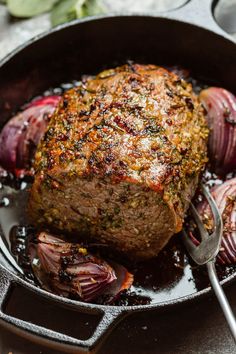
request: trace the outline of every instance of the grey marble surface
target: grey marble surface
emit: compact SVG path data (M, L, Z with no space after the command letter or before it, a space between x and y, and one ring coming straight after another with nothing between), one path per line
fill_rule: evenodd
M5 6L0 5L0 59L4 57L7 54L18 46L34 36L45 31L50 28L50 23L49 16L46 14L31 19L16 21L11 19L9 15Z

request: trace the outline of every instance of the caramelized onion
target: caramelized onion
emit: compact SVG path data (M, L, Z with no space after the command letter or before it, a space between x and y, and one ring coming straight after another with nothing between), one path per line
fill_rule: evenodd
M10 172L17 174L17 171L24 169L29 169L30 167L31 160L34 155L35 150L47 127L48 122L60 99L60 96L51 96L38 99L30 103L25 110L19 113L11 119L3 128L0 134L0 144L1 148L0 153L0 166Z
M222 264L232 265L236 263L236 177L223 183L222 185L214 187L211 191L211 193L218 207L223 220L224 228L222 241L221 246L219 253L217 257L217 261ZM210 232L213 231L214 224L213 219L210 208L207 202L205 200L196 207L198 211L201 216L205 226ZM191 237L196 245L196 240L192 234Z
M207 112L207 119L210 130L209 143L209 154L211 162L215 172L220 174L224 174L235 169L236 167L236 97L231 93L224 89L215 87L211 87L202 91L201 92L199 98Z
M32 267L35 275L43 287L59 295L67 297L73 295L86 302L93 300L102 295L107 295L109 302L115 299L124 289L128 289L132 284L133 280L133 276L122 266L115 263L110 264L101 258L91 254L84 248L77 244L66 242L59 238L45 232L41 232L37 239L37 244L30 245L30 255Z

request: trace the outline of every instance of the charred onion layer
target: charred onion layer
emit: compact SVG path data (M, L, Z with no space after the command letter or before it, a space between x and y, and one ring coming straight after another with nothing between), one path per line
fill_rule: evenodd
M19 113L11 119L4 127L0 133L0 144L1 148L0 153L0 164L4 169L17 175L19 174L19 170L25 170L30 168L32 159L34 155L37 145L44 134L52 114L60 99L60 96L50 96L38 99L30 103L25 110Z
M215 87L211 87L202 91L201 92L199 97L207 112L207 119L210 130L208 149L212 165L215 172L223 175L230 171L234 170L236 166L236 97L228 91L222 88Z
M106 297L109 302L114 300L123 290L127 289L132 285L133 277L124 267L113 262L110 264L101 258L88 253L87 249L82 247L78 244L66 242L59 238L45 232L41 232L38 236L37 243L31 244L30 249L30 255L32 266L34 273L41 285L59 295L67 297L71 296L75 296L86 302L92 301L102 295Z

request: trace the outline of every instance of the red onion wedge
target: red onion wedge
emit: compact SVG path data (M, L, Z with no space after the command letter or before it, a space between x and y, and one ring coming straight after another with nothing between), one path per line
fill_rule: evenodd
M236 167L236 97L231 93L223 88L211 87L202 91L199 96L200 100L207 111L207 119L210 130L209 141L209 154L212 165L215 172L223 175L235 169Z
M211 193L216 202L222 217L224 226L223 236L220 250L218 254L217 259L218 263L228 265L236 264L236 177L223 183L222 185L212 188ZM203 200L197 207L197 209L202 218L204 224L206 228L209 232L213 231L214 224L213 219L210 208L207 202ZM191 233L190 237L195 244L199 243Z
M29 169L30 167L31 160L34 155L35 150L47 127L49 120L55 109L60 99L60 96L47 96L49 97L40 98L30 103L25 110L19 113L11 119L3 128L0 134L0 164L4 169L17 175L19 174L19 170Z
M102 295L106 296L110 302L117 298L122 291L129 288L132 284L133 280L133 276L122 266L115 263L110 264L101 258L88 253L87 249L83 248L78 244L66 242L61 239L46 232L42 232L38 235L37 244L31 244L29 250L32 267L35 275L43 287L61 296L69 297L73 295L86 302L92 301Z

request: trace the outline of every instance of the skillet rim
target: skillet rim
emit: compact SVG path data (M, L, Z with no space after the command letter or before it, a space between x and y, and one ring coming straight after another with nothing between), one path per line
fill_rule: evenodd
M19 53L31 45L40 40L42 40L46 37L57 32L70 27L77 26L83 23L92 22L106 19L121 18L151 18L156 20L160 19L166 21L175 22L209 32L227 41L236 46L236 44L233 38L219 28L219 31L206 27L201 24L192 23L184 21L180 18L175 17L174 13L185 7L182 6L167 12L154 13L146 12L138 13L132 12L112 13L86 17L81 19L77 19L57 26L37 35L20 45L0 60L0 69ZM44 297L57 302L66 304L74 307L95 310L105 311L108 309L114 309L114 312L123 313L163 308L167 308L179 304L187 303L196 299L207 295L213 291L210 286L199 291L171 300L158 302L147 305L124 305L120 306L108 305L103 305L73 300L58 296L40 288L24 279L19 275L13 272L0 263L0 270L9 274L11 279L11 283L15 284L19 284L27 288L31 291ZM236 277L236 272L235 272L220 282L222 285L231 283ZM0 250L4 257L5 257L4 253ZM185 5L189 3L189 0Z
M76 19L66 23L60 24L41 33L32 37L25 42L19 45L13 50L3 57L0 61L0 68L19 52L32 44L37 41L40 40L49 35L55 33L64 29L78 25L82 23L91 22L99 20L117 18L128 18L132 17L143 18L150 18L178 22L189 26L198 28L212 33L227 40L233 44L236 45L234 38L220 28L215 21L216 28L212 29L207 27L200 24L192 23L187 21L183 21L180 17L179 19L175 16L171 16L185 7L185 5L194 0L188 0L185 4L175 9L171 10L167 12L160 12L151 14L150 12L122 12L111 12L108 14L104 14L89 16L80 19ZM212 6L214 6L214 2L218 0L212 0Z

